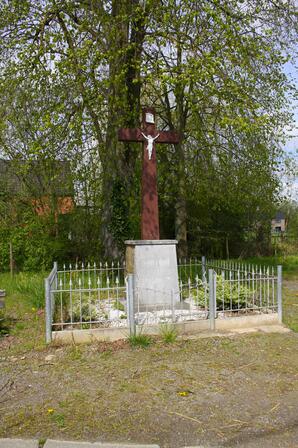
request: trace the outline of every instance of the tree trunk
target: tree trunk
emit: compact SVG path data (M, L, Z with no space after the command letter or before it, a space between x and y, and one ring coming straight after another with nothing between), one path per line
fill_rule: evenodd
M139 149L138 145L118 143L117 130L121 127L134 127L139 125L140 113L140 63L145 33L144 20L144 13L134 11L139 4L139 0L113 0L112 13L114 24L111 34L111 46L114 50L110 63L110 83L109 106L105 156L105 173L103 173L103 237L105 254L109 257L117 258L123 254L124 239L133 237L132 216L136 201L135 195L136 191L135 167Z
M178 241L178 256L186 258L188 254L187 237L187 218L186 195L185 159L184 148L184 137L186 124L187 110L187 101L185 100L184 83L182 79L176 85L175 93L177 105L177 115L178 131L181 137L181 141L176 147L177 162L178 170L177 174L178 178L178 187L176 204L175 208L176 212L175 222L176 238ZM182 49L179 41L178 40L177 49L177 65L178 71L181 75L182 67Z
M187 210L186 203L185 180L185 164L183 148L183 141L177 145L176 150L178 158L178 170L177 174L178 178L178 186L177 197L175 207L175 230L176 238L178 241L178 257L183 258L187 257L188 253L187 236Z

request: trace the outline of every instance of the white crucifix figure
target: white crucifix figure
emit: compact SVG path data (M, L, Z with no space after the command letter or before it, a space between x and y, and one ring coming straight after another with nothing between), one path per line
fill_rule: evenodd
M155 140L159 137L160 134L154 137L150 135L146 136L146 135L142 133L143 137L147 140L148 143L147 144L148 157L150 161L151 160L153 148L153 144Z

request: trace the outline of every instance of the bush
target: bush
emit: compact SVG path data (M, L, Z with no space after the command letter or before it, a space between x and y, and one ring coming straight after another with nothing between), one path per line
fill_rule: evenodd
M216 284L217 310L228 309L244 308L246 301L253 295L253 291L247 287L240 284L240 287L237 282L231 282L228 280L223 279L222 275L217 275ZM194 288L191 290L191 294L193 294L193 298L198 306L205 307L205 287L203 287L203 283L200 281L198 289ZM206 294L209 295L209 285L207 282L206 290ZM207 296L207 302L208 302L209 298Z
M39 217L27 211L22 217L21 222L12 226L11 224L0 222L0 271L9 271L9 244L12 243L14 264L17 271L34 271L47 270L52 266L53 260L58 261L66 258L67 248L70 243L67 239L66 232L57 231L57 225L54 221L52 216L47 216Z

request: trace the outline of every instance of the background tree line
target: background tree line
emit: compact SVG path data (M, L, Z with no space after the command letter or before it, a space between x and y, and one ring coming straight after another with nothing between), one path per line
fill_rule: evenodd
M269 251L270 220L280 198L280 173L282 169L282 144L285 126L291 121L288 104L291 95L295 93L283 70L284 64L290 59L297 36L297 19L294 1L251 0L247 2L240 0L41 0L2 0L0 8L0 98L0 144L3 155L14 162L15 169L24 181L27 174L17 161L25 161L30 172L34 160L43 168L43 179L52 177L46 192L32 193L33 184L26 185L26 196L50 197L51 213L41 218L36 216L32 202L24 201L21 194L6 196L2 187L0 227L4 255L7 241L16 237L22 229L25 234L20 239L42 251L37 265L51 263L52 259L118 257L123 254L124 239L139 238L141 148L138 144L124 144L117 141L118 127L134 127L140 124L141 105L153 105L157 108L159 129L177 129L183 138L177 146L159 146L157 150L161 238L178 238L180 256L206 254L214 256L240 255ZM57 194L54 173L46 167L55 160L68 162L77 205L69 216L57 214ZM41 240L29 238L30 226L41 226ZM24 261L24 250L20 248L20 266Z

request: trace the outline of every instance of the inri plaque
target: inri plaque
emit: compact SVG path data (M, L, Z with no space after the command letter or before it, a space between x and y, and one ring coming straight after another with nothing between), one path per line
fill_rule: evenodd
M145 119L146 123L150 123L154 124L154 115L152 113L148 112L146 112L145 117Z

